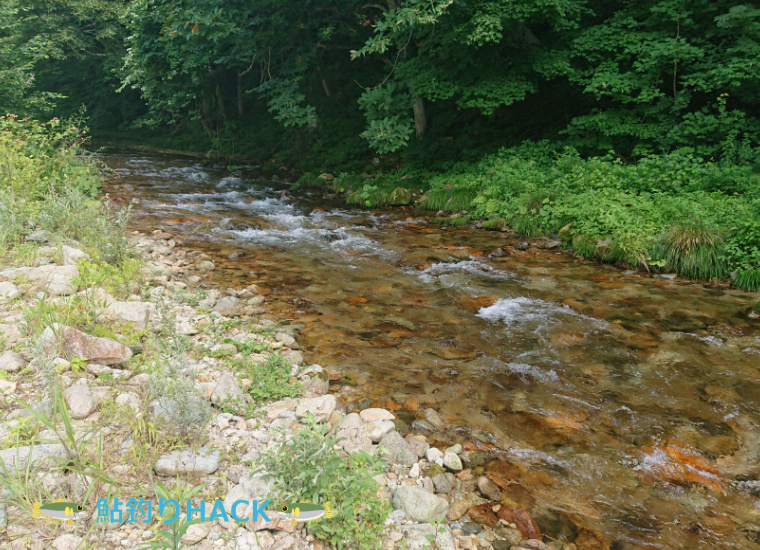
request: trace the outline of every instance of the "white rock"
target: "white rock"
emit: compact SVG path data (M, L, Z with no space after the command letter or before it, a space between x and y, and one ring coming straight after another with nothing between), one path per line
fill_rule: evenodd
M409 472L409 477L412 478L418 478L420 474L420 468L419 463L414 463L416 464L413 464Z
M218 449L201 448L196 453L191 450L176 451L160 456L154 469L157 474L167 476L175 476L179 474L191 473L201 475L209 475L215 472L218 468L221 455Z
M97 407L97 400L87 385L79 384L74 384L65 390L64 395L67 404L72 418L77 419L83 419L93 413Z
M374 443L380 442L384 435L396 429L394 423L389 420L373 420L365 423L363 427L371 441Z
M0 300L4 299L7 300L12 300L20 296L21 293L16 286L12 283L5 281L0 282Z
M297 418L301 418L305 417L307 413L312 413L318 422L326 422L337 406L337 399L332 395L328 394L320 397L310 398L300 400L295 410Z
M120 321L130 322L140 329L146 329L155 314L155 306L149 302L113 302L103 311L103 317L113 319Z
M23 357L16 353L11 351L6 351L0 355L0 371L13 372L17 372L27 365L27 361Z
M201 523L190 525L187 529L185 535L181 538L181 542L188 545L196 544L207 537L209 534L213 523L207 522L201 522Z
M83 541L82 537L72 534L65 534L54 539L52 543L52 547L56 550L75 550L81 546Z
M116 404L120 406L127 407L131 409L136 412L139 412L141 407L140 400L139 396L132 392L126 392L117 396L115 400Z
M76 265L79 261L88 257L88 255L82 251L78 249L65 245L62 246L63 257L63 261L64 265Z
M36 289L44 291L50 296L70 295L76 292L77 287L74 281L80 276L79 271L75 266L64 266L46 265L34 269L25 276L34 284Z
M382 420L394 420L396 417L390 412L384 409L378 408L369 408L361 411L359 414L363 422L368 422Z
M443 465L449 470L457 472L463 470L463 465L459 456L452 452L446 452L443 456Z
M434 463L438 460L443 458L443 452L433 446L426 451L425 457L429 462Z

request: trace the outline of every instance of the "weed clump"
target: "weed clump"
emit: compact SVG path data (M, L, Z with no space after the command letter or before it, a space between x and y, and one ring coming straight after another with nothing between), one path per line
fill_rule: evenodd
M665 261L667 269L686 277L698 279L725 278L727 271L724 253L724 244L723 240L715 228L699 220L692 220L671 227L663 236L657 246L658 251Z
M265 449L260 456L260 464L265 477L273 481L274 505L308 502L323 505L331 503L333 519L323 522L310 524L315 536L338 549L375 550L383 545L383 525L390 511L390 505L378 497L379 487L373 477L383 473L384 464L379 458L362 451L351 454L345 459L337 446L338 440L329 433L327 424L317 424L312 414L305 418L306 428L281 445Z
M154 420L164 433L172 437L177 437L185 439L192 438L204 427L211 417L211 407L202 392L195 384L192 369L176 364L169 364L163 369L157 370L151 374L148 383L148 397L152 400Z

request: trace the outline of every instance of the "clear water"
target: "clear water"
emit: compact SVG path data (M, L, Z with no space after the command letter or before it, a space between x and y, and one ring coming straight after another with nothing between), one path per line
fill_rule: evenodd
M254 282L266 289L273 312L307 325L300 338L307 359L347 376L333 388L348 402L368 397L375 405L392 408L409 421L431 406L450 426L434 438L485 443L509 468L510 500L528 509L545 533L560 537L585 532L587 541L597 536L613 548L760 548L760 409L760 329L746 314L756 295L680 281L656 279L577 259L563 252L531 250L488 260L488 252L516 241L504 233L434 226L418 212L351 210L310 190L291 190L288 182L262 180L245 168L234 175L184 159L161 156L104 155L115 174L105 190L113 196L141 199L131 223L140 229L166 229L214 257L218 267L211 282L225 286L243 286Z

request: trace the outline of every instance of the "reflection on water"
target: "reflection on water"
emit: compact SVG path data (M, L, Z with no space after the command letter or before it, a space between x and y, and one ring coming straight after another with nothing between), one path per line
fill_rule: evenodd
M433 438L471 440L496 452L502 461L487 465L487 474L508 480L505 500L528 509L546 533L578 535L588 548L709 548L760 548L760 482L756 481L760 465L760 334L757 323L744 315L751 295L682 282L653 279L586 262L559 251L509 251L508 256L487 258L492 250L514 244L505 234L460 228L443 230L404 213L348 210L310 190L291 190L288 183L258 180L244 169L234 175L174 158L109 155L103 158L115 171L108 193L142 200L132 220L136 228L164 228L216 258L215 283L230 287L255 283L267 289L274 312L307 325L299 338L308 358L353 381L337 388L348 401L368 397L376 405L392 408L409 421L432 406L451 427Z

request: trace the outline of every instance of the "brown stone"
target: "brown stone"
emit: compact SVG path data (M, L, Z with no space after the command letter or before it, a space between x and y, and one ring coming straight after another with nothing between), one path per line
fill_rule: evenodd
M576 546L581 550L610 550L610 546L601 533L587 528L581 528L578 536L575 541Z
M497 518L515 525L525 539L541 539L541 533L537 524L525 509L504 506L498 511Z
M474 506L469 509L467 513L472 520L476 523L490 527L495 526L498 522L499 519L493 510L494 505L490 503L486 503L480 505Z

